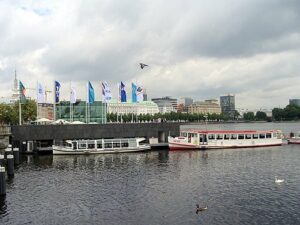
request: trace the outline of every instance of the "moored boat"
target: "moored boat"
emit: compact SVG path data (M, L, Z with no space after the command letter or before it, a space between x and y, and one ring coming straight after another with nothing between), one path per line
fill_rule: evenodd
M68 140L61 143L57 145L53 145L53 155L81 154L95 154L116 153L145 151L150 149L150 145L142 144L140 143L146 139L144 138L125 138L123 139L108 139L86 140Z
M201 130L189 130L187 131L181 131L179 137L168 137L169 149L172 150L178 150L201 149L206 149L229 148L238 148L253 147L274 146L278 146L283 144L283 136L281 130L267 130L263 131L253 130L243 130L239 131L235 130L217 131Z
M288 144L300 144L300 131L296 133L290 133L290 137L288 139L287 137Z

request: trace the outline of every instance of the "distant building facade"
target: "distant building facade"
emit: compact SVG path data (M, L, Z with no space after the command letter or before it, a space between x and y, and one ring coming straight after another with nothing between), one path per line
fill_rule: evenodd
M98 124L106 123L106 104L101 101L96 101L88 106L87 105L85 101L81 101L71 105L69 101L61 101L60 103L56 105L56 120L61 119L71 122L76 121L78 121L86 123L100 123Z
M289 99L289 104L291 105L295 105L300 106L300 99Z
M44 118L48 118L46 119L53 120L54 118L54 109L53 104L45 103L41 103L43 104L38 104L38 108L37 119Z
M192 103L193 105L193 99L188 97L182 97L178 99L177 111L180 112L188 112L188 105L189 107Z
M143 89L143 101L148 101L147 92L147 90L145 89Z
M161 113L177 112L177 99L172 98L168 96L160 98L153 98L152 101L158 105L159 111Z
M191 106L189 105L193 104L193 99L189 97L182 97L178 99L178 105L183 104L185 106Z
M213 113L217 114L221 114L221 108L219 104L215 101L207 100L203 101L205 102L197 101L195 102L189 106L188 107L188 113L195 114L213 114Z
M143 114L148 114L153 115L159 112L158 105L151 101L145 101L137 103L127 102L122 102L112 101L114 102L107 103L107 113L127 114L134 114L138 115Z
M227 94L229 95L220 96L220 103L221 109L223 114L228 116L232 119L234 118L235 114L235 96L232 94Z

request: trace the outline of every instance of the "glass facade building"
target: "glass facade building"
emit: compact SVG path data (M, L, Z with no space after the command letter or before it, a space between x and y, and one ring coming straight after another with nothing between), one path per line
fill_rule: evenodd
M60 103L56 105L56 120L61 119L71 122L76 121L78 121L86 123L100 123L98 124L106 123L106 109L107 105L101 101L95 101L94 103L87 105L85 101L81 101L71 105L69 101L61 101Z
M231 94L227 94L229 95L220 96L220 103L221 109L223 114L228 116L232 119L234 118L235 112L235 96Z
M289 99L289 104L292 105L300 106L300 99Z

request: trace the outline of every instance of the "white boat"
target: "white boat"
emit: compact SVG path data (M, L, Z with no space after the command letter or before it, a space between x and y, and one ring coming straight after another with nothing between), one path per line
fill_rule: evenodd
M288 139L287 138L288 144L300 144L300 131L298 131L298 132L294 134L295 133L290 133L290 137Z
M57 155L64 154L62 155L73 154L94 154L115 153L132 152L145 151L150 149L149 145L139 143L145 140L145 138L125 138L123 139L108 139L86 140L68 140L61 143L57 145L53 145L53 155Z
M198 130L190 130L188 131L181 131L179 137L168 137L169 149L172 150L179 150L202 149L232 148L256 147L269 146L277 146L283 144L283 136L281 130L267 130L263 131L253 130L243 130L239 131L233 130L220 131Z

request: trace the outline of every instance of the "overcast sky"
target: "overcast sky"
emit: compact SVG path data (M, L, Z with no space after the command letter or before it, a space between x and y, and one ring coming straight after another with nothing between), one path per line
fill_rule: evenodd
M46 85L47 89L53 89L52 81L57 80L62 84L63 98L68 99L70 83L78 90L78 97L85 99L86 80L91 81L96 91L96 99L100 99L100 89L101 81L106 80L116 94L117 82L124 81L129 92L130 82L135 81L143 85L150 97L170 96L175 97L187 96L199 100L215 98L227 93L236 94L236 107L252 109L280 107L287 106L289 98L300 98L300 0L174 0L170 1L152 0L88 0L9 0L0 2L0 96L10 96L15 68L19 79L29 88L35 88L38 81ZM150 66L141 70L138 62L146 63ZM27 90L28 95L34 95L34 90Z

